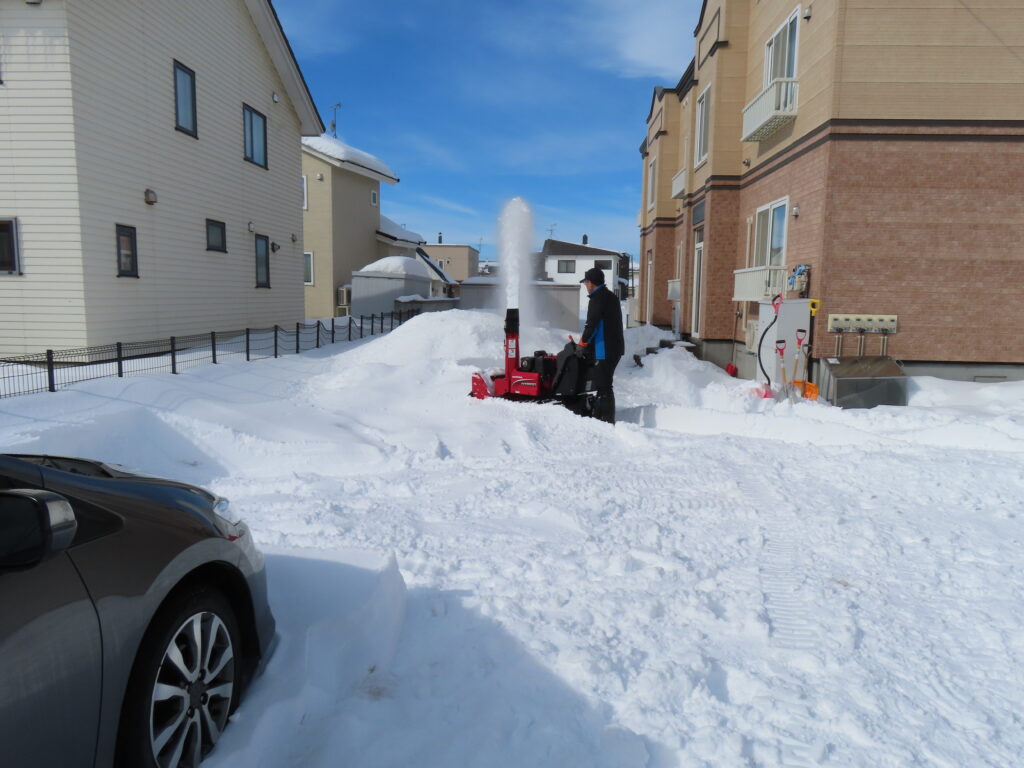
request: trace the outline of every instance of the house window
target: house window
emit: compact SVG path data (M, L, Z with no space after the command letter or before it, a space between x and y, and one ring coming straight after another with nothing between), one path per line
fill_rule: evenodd
M378 202L378 194L377 190L371 190L371 206L377 206Z
M303 175L301 177L301 184L302 206L303 210L308 210L308 195L307 176Z
M266 235L256 235L255 236L255 250L256 284L256 288L270 288L269 265L269 239Z
M247 105L243 105L244 131L244 159L267 169L267 133L265 116Z
M771 203L758 209L756 215L755 244L755 266L761 267L770 266L783 266L786 262L786 252L787 234L786 229L788 197Z
M575 260L558 260L557 265L557 269L560 274L570 273L574 274L576 271L576 264Z
M699 165L707 159L708 152L709 134L710 85L701 93L697 100L695 156L695 165Z
M612 268L612 260L597 260L593 263L595 267L609 272Z
M117 277L138 277L138 261L136 228L124 225L116 225L117 255Z
M647 190L648 210L652 209L655 205L656 185L656 167L657 159L653 157L648 164L648 186Z
M226 227L225 223L214 220L207 219L206 224L207 250L227 253L226 242Z
M313 285L314 283L313 252L304 252L304 285Z
M796 78L796 61L799 8L786 21L766 44L765 54L764 83L765 88L772 82L781 78Z
M197 126L195 80L195 72L178 61L174 61L174 77L176 129L198 139Z
M19 271L18 256L18 244L17 223L16 219L0 219L0 272L15 273Z

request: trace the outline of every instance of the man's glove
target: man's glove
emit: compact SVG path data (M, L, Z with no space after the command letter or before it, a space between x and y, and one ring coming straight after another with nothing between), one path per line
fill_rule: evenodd
M587 354L587 344L581 341L576 346L575 353L576 357L582 360L586 358Z

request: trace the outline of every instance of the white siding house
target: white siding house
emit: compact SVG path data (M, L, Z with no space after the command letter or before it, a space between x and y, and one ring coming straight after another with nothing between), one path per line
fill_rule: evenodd
M17 261L0 259L0 355L295 322L304 317L300 136L321 134L323 126L269 0L226 0L200 4L187 0L46 0L39 4L0 0L0 237L17 227Z
M620 277L629 277L619 274L620 253L587 245L547 239L540 254L546 276L554 282L560 284L579 284L588 269L599 267L604 273L606 286L620 296ZM581 312L586 307L588 298L585 288L580 284L580 296Z

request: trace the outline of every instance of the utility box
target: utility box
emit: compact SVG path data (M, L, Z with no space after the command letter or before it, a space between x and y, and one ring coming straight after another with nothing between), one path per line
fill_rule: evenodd
M782 382L781 367L782 363L776 350L776 343L784 339L786 344L784 356L786 380L792 378L794 361L797 354L797 329L810 330L810 299L792 299L783 301L779 307L778 321L772 324L776 316L770 300L759 301L759 316L755 335L753 339L753 351L757 354L759 344L761 363L771 378L771 384L777 384ZM805 362L801 361L798 366L797 377L806 379ZM756 371L757 381L762 384L766 383L764 375L759 364Z
M833 405L843 408L871 408L881 405L907 406L907 379L901 366L890 357L874 356L864 357L829 358L822 361L822 378L819 386L822 397Z

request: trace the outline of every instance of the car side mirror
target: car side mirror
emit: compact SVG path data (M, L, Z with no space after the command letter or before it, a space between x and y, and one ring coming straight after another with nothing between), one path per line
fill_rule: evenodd
M49 491L27 489L0 491L0 568L18 568L34 565L49 555L67 549L74 539L77 529L77 523L72 506L64 497Z

